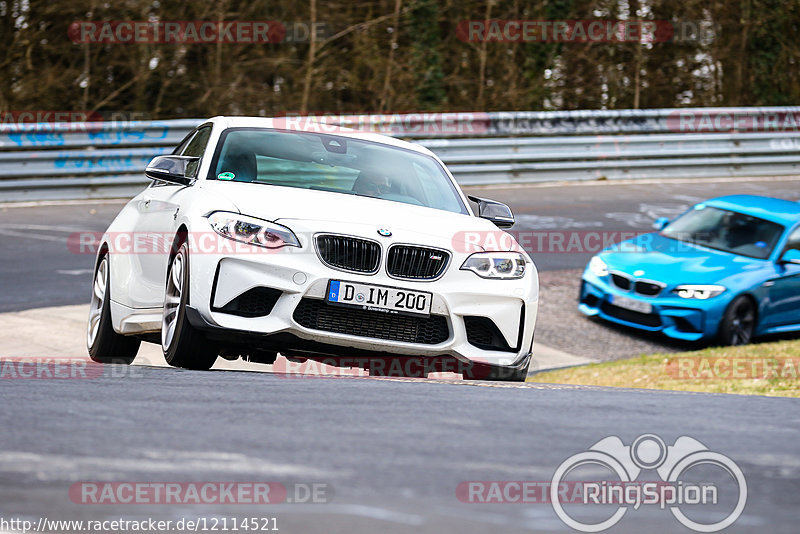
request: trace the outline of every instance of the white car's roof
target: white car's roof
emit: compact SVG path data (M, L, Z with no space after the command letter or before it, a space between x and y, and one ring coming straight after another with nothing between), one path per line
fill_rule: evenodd
M388 136L366 131L353 129L317 121L310 117L274 117L216 116L207 121L226 128L263 128L289 130L340 136L378 143L414 151L428 155L434 155L431 151L420 145L401 140Z

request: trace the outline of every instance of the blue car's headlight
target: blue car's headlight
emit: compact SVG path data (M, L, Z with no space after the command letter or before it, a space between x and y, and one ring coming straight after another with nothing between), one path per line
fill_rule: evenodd
M607 276L609 273L607 264L598 256L591 257L588 268L596 276L600 277Z
M279 248L285 246L301 246L295 234L287 227L268 221L240 214L219 211L211 214L208 218L209 223L215 232L224 237L234 240L257 246L269 248Z
M526 269L526 265L525 258L522 254L514 252L486 252L472 254L461 266L461 270L470 270L482 278L499 279L518 279L524 276Z
M705 300L719 295L727 289L723 286L717 285L695 285L690 284L686 285L678 285L672 292L685 299L694 299Z

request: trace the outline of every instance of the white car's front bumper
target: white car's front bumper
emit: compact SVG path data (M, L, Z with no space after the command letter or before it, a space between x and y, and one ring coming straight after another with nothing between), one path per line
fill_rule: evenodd
M247 336L247 343L253 343L253 335L261 337L265 347L278 348L284 355L292 351L292 339L300 339L304 351L344 357L365 352L424 357L451 356L463 362L479 362L502 366L512 366L526 359L532 350L538 299L538 275L533 264L529 263L524 277L517 280L498 280L484 279L471 272L459 269L466 256L455 253L444 275L435 281L409 281L392 278L383 269L385 257L377 274L368 275L340 271L324 265L308 242L302 248L288 247L273 252L265 250L246 254L195 253L191 255L190 315L200 328L215 330L215 336L226 336L231 343ZM386 324L386 314L330 306L324 301L328 282L333 279L430 292L433 296L430 318L394 316L390 330L398 335L381 331L380 338L374 337L376 328ZM281 291L267 315L247 317L222 311L226 304L257 286ZM476 346L476 332L469 334L465 317L489 318L494 324L504 343L499 343L495 334L492 346ZM328 323L341 312L347 314L348 333L342 332L341 321L333 330ZM327 319L310 323L303 311L321 312ZM447 332L443 335L428 322L436 320L440 324L445 320ZM408 333L422 330L434 332L411 340ZM499 345L505 345L502 350L490 350Z

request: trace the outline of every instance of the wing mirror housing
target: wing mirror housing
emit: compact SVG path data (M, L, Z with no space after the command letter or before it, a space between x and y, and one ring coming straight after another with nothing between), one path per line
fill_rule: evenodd
M800 250L796 249L789 249L784 252L779 259L779 263L784 264L800 264Z
M153 180L162 181L182 185L190 185L195 178L197 170L198 157L172 155L154 157L146 168L145 173L147 177Z
M512 211L506 204L492 200L471 196L467 197L478 205L478 216L493 222L498 228L510 228L514 225L515 221Z
M653 224L653 229L660 231L667 227L670 221L667 217L661 217L657 219L656 219Z

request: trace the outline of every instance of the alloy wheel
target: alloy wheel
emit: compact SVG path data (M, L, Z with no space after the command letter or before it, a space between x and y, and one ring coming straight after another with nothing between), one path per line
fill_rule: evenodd
M752 337L753 328L755 321L755 315L751 301L743 299L739 302L734 310L731 326L731 345L741 345L748 344Z
M178 253L174 258L171 265L166 290L162 326L162 346L165 351L168 350L172 343L178 322L179 311L182 298L184 281L184 257L182 253Z
M89 348L94 345L100 326L100 322L105 301L107 289L107 282L108 260L105 256L98 267L95 277L90 305L90 310L87 331L87 340Z

